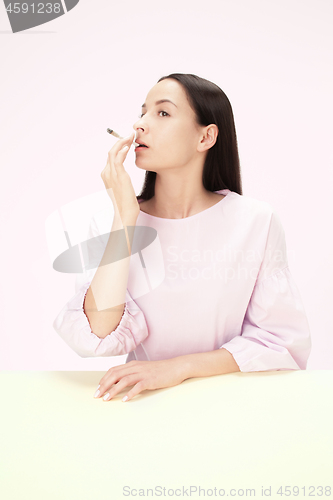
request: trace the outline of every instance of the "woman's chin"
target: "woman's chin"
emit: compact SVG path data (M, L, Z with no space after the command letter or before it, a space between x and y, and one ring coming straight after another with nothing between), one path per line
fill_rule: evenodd
M145 170L144 167L142 167L139 163L138 165L135 161L136 168L137 167L140 169Z
M136 168L137 167L140 169L148 171L147 170L149 171L148 168L141 164L140 163L142 162L138 161L135 161Z

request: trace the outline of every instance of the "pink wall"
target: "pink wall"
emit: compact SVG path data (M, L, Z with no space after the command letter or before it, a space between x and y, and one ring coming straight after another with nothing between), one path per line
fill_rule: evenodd
M1 192L1 340L0 365L2 370L105 370L124 361L126 357L81 359L57 336L51 325L59 311L74 293L74 275L59 274L53 270L45 233L45 222L51 213L68 203L102 190L104 185L100 175L115 139L106 133L106 127L113 127L123 135L130 134L147 92L161 76L173 72L194 73L216 82L228 95L234 110L242 169L244 194L270 203L277 211L285 228L290 268L301 294L311 327L313 346L307 369L333 369L333 330L329 314L332 302L332 148L332 66L331 62L333 4L322 0L315 2L294 1L264 2L258 0L212 1L209 8L203 8L200 1L160 3L148 0L141 5L131 0L127 2L81 2L69 13L50 23L13 35L4 11L0 5L0 35L2 78L0 82ZM130 150L125 165L138 195L145 174L134 165L134 153Z

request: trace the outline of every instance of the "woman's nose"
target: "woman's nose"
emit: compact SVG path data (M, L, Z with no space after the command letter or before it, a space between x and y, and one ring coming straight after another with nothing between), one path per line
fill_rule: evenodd
M136 130L141 129L143 132L146 128L146 124L145 126L142 119L142 117L134 123L133 128L136 132Z

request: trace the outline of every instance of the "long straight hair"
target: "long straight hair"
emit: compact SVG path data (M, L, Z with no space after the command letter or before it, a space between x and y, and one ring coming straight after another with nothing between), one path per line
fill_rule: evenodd
M192 74L174 73L160 78L157 83L165 79L173 79L179 82L186 93L189 102L196 116L197 123L202 126L213 124L217 125L219 131L216 142L208 151L205 160L202 176L203 185L205 189L212 192L224 189L228 189L242 195L242 184L237 139L232 107L225 93L215 84L207 80ZM143 187L137 199L149 200L155 193L156 172L146 171Z

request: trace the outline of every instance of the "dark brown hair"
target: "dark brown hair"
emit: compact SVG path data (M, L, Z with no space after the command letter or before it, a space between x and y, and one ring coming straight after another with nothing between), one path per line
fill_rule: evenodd
M216 84L192 74L188 74L174 73L159 79L157 83L165 79L173 79L177 81L181 84L185 91L189 102L196 115L197 123L202 126L213 124L217 125L219 131L216 142L208 151L206 157L203 170L202 179L203 185L205 189L212 192L224 189L228 189L242 195L242 183L236 133L232 108L230 103L224 92ZM147 201L154 196L155 188L156 172L146 171L144 182L141 192L137 197Z

